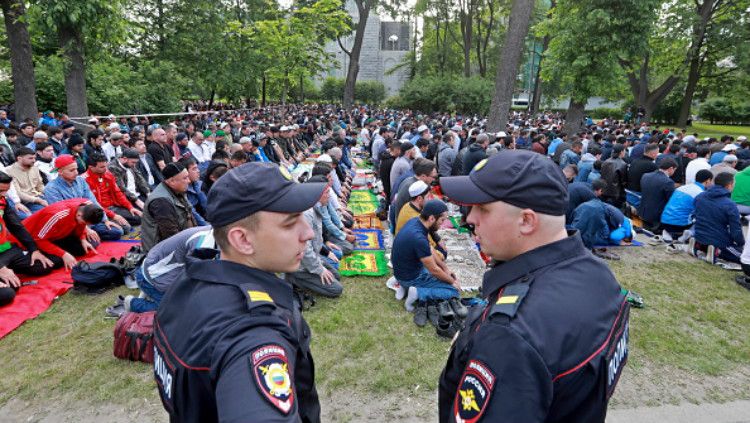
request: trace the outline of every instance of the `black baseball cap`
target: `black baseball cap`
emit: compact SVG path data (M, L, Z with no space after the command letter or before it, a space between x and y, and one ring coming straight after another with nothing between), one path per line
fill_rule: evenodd
M483 204L498 201L502 201L520 208L528 208L540 213L556 216L565 215L568 204L567 183L560 167L547 157L527 150L502 150L490 158L480 161L467 176L445 177L440 179L441 190L453 201L467 205Z
M321 197L327 183L309 183L301 184L294 182L292 177L286 168L270 163L251 162L232 169L217 180L211 188L208 195L207 219L215 227L222 227L260 211L266 211L284 213L300 213L314 206Z

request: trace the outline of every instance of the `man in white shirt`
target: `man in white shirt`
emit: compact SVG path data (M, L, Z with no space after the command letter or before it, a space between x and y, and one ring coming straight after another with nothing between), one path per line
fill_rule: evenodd
M188 144L188 149L191 153L193 157L199 164L211 159L210 156L205 158L205 152L203 148L204 140L204 136L202 132L196 131L191 138Z
M686 184L691 184L695 182L695 178L698 171L703 169L710 170L711 166L708 161L711 154L710 149L706 146L699 146L697 149L697 157L689 162L685 170Z
M110 161L114 158L118 157L122 154L122 150L123 134L119 132L119 125L118 128L118 132L114 132L110 135L109 142L105 143L102 147L102 149L108 161Z

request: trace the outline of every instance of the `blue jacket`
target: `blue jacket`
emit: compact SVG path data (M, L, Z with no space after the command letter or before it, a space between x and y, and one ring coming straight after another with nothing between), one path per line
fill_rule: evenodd
M588 248L592 248L598 246L608 245L609 241L610 228L607 219L607 209L605 203L598 199L598 197L581 204L575 209L571 226L579 231L584 244Z
M596 198L594 193L590 185L583 182L574 182L568 185L568 205L566 213L566 224L570 224L573 220L573 214L577 207L585 202Z
M695 203L695 198L700 194L705 191L705 187L701 183L696 183L685 185L678 188L673 192L662 213L661 218L661 223L676 226L687 226L692 225L694 219Z
M593 166L596 161L597 160L595 156L589 153L582 154L583 155L578 163L578 168L579 172L576 178L576 182L588 182L589 175L593 169Z
M560 167L563 168L570 164L574 164L578 165L580 160L580 156L570 149L569 149L562 152L560 159Z
M641 201L638 207L638 214L644 221L653 224L659 223L663 211L666 205L675 189L675 183L665 173L660 170L657 170L644 174L641 179Z
M695 213L696 219L695 228L695 237L698 242L705 245L712 245L718 248L725 248L733 244L741 248L744 244L744 238L740 221L740 216L736 205L730 198L731 193L726 188L719 186L713 186L695 198Z

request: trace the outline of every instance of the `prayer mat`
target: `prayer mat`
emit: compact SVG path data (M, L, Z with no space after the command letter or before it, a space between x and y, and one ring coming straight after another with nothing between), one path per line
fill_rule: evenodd
M463 291L473 291L478 290L482 283L483 275L486 270L486 265L480 254L479 250L470 235L453 230L439 230L439 233L447 248L448 256L446 260L446 265L456 274Z
M376 213L380 203L374 202L349 202L348 206L354 215L363 215L372 214Z
M638 241L634 239L630 244L618 245L598 245L593 248L610 248L629 247L640 247L644 245L643 243ZM662 244L665 245L667 244Z
M354 229L383 229L383 225L379 218L373 214L366 215L360 215L354 216Z
M343 276L384 276L389 272L384 251L358 251L354 250L350 255L344 257L339 264L339 273Z
M137 228L133 228L129 233L123 235L120 241L129 242L136 241L136 242L141 240L141 229L142 228L138 227Z
M385 246L382 231L378 229L355 229L353 232L356 238L354 248L356 250L384 250Z
M459 233L464 233L468 234L470 232L465 227L461 227L460 220L461 222L461 220L460 216L450 216L449 219L454 229L457 229Z
M49 308L55 299L73 288L70 272L61 267L45 277L35 277L38 281L36 285L22 286L17 293L14 301L10 304L0 308L0 338L2 338L28 320L36 317ZM96 247L98 254L91 254L78 260L85 260L91 262L108 262L113 257L118 258L124 256L132 246L132 243L105 242ZM34 277L23 277L22 281L34 280Z
M349 198L349 202L373 202L378 203L379 201L378 197L373 193L369 190L356 189L358 190L352 190Z

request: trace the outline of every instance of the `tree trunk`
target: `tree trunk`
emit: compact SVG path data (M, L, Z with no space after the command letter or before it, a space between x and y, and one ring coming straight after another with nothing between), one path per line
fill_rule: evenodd
M537 68L534 83L531 106L531 114L536 114L539 110L542 90L541 89L541 75L542 65L544 61L544 55L549 45L550 40L550 36L545 36L543 39L541 56Z
M60 40L61 48L66 59L64 70L67 111L68 115L75 117L86 117L89 113L87 102L83 37L79 28L75 28L66 26L60 26L58 32Z
M463 76L468 79L471 75L471 51L473 47L472 37L473 33L473 12L472 14L473 6L473 0L467 0L468 11L461 11L460 18L460 25L462 34L464 64L463 69Z
M344 50L349 57L349 63L344 90L343 101L343 108L346 110L350 109L354 101L355 89L359 68L359 59L361 51L367 22L372 4L370 0L356 0L359 15L356 27L354 41L351 51Z
M300 88L300 103L303 104L304 104L304 82L303 77L301 74L299 78Z
M212 88L210 95L208 106L208 110L211 110L213 106L215 97L215 88Z
M707 26L713 17L716 10L714 7L715 0L704 0L702 4L697 4L697 13L699 18L695 23L693 27L693 37L689 54L690 64L685 94L683 98L677 123L677 127L686 127L689 116L693 98L700 76L700 72L702 63L701 50L705 42Z
M261 103L261 107L264 108L266 107L266 95L267 93L266 88L266 83L267 81L265 71L262 75L262 84Z
M701 58L696 54L691 60L684 97L683 98L677 122L677 127L683 128L687 126L687 121L689 117L693 99L700 77Z
M15 117L17 123L29 118L36 121L38 114L35 91L35 78L30 38L26 21L22 19L25 15L25 9L24 2L15 0L0 0L0 6L3 12L9 49L12 72L11 77L14 91Z
M524 43L529 29L530 19L534 6L534 0L514 0L511 11L508 25L498 63L495 81L495 90L493 95L487 127L489 132L496 132L505 129L507 122L520 61L524 48Z
M563 132L570 135L577 134L581 127L585 112L585 102L576 102L572 96L566 113L566 121Z

